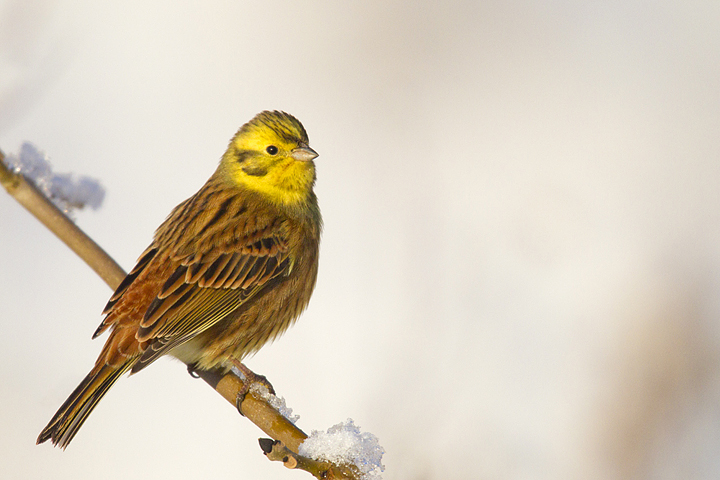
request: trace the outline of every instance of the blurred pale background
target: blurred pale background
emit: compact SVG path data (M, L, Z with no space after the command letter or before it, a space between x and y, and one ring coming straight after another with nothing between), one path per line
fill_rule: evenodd
M326 224L317 289L307 313L284 337L247 362L250 367L267 375L295 411L304 430L323 429L351 417L385 446L386 479L496 478L503 479L720 478L720 76L720 5L718 1L421 1L125 2L2 0L0 4L0 149L15 153L26 139L49 154L56 170L96 176L108 190L102 210L77 214L78 223L128 270L172 207L197 190L214 169L234 130L262 109L283 109L301 118L319 155L317 188ZM304 478L264 459L255 440L262 434L203 383L191 379L179 363L163 359L141 374L119 382L98 407L66 452L34 444L37 434L91 366L104 340L89 341L111 291L80 261L5 194L0 191L0 385L0 478Z

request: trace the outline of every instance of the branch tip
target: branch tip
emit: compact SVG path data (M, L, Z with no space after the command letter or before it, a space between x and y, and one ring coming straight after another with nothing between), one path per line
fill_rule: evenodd
M274 440L267 438L259 438L258 440L260 447L265 455L266 455L272 451L273 446L275 442Z

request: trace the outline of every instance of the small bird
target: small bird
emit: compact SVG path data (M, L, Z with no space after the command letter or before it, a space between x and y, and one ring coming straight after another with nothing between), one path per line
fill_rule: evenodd
M65 449L93 409L113 384L126 372L137 373L162 355L169 354L198 370L218 369L225 372L284 332L307 306L316 282L322 220L314 190L316 152L309 147L307 134L302 124L290 114L277 111L264 111L242 126L231 140L215 172L197 193L177 206L155 232L153 241L110 298L103 312L105 316L92 338L110 329L110 334L93 368L60 408L38 437L37 444L49 441Z

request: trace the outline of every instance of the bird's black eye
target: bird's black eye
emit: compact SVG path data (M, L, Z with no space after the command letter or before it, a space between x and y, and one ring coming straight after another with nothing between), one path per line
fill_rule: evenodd
M272 145L271 145L266 148L266 152L271 155L275 155L278 153L278 149L276 146Z

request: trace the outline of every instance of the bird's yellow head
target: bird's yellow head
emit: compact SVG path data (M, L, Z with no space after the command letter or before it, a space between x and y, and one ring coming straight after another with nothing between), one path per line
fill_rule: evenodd
M218 169L218 173L235 184L258 192L272 203L288 206L296 206L307 201L315 181L315 168L313 160L318 154L308 146L308 136L302 124L294 117L286 113L277 111L264 111L242 126L232 139Z

